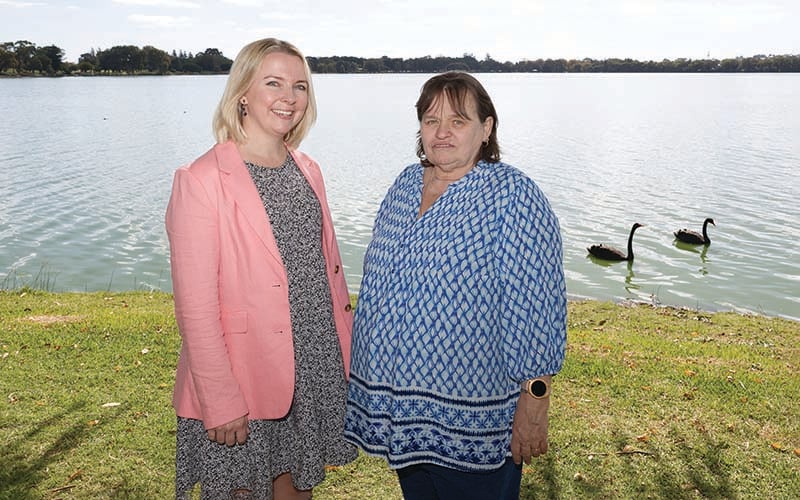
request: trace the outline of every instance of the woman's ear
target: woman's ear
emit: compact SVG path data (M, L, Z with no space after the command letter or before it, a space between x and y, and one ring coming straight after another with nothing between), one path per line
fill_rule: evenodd
M484 120L483 124L484 132L485 132L484 137L484 142L488 142L491 135L492 130L494 121L493 117L489 116Z

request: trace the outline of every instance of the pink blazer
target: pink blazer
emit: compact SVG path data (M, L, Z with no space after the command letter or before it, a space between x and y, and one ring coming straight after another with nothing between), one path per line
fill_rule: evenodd
M217 145L192 163L177 170L166 214L166 225L169 241L176 318L182 339L173 399L177 415L202 420L208 430L247 414L252 419L275 419L287 415L293 398L295 366L286 273L261 199L235 145L229 142ZM349 377L352 315L348 292L320 169L317 163L300 151L291 151L292 155L318 198L322 209L322 247L326 260L336 326L344 360L345 377Z

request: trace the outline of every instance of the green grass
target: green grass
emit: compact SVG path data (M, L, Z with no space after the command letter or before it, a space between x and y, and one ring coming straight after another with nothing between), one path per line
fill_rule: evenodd
M763 317L591 302L570 303L568 356L563 371L555 380L551 412L550 453L523 469L523 498L800 498L800 323ZM173 319L171 295L160 293L52 293L29 290L0 293L0 499L81 498L169 498L173 496L175 419L170 400L180 339ZM329 471L326 481L315 490L314 499L401 499L395 475L380 460L362 456L352 464Z

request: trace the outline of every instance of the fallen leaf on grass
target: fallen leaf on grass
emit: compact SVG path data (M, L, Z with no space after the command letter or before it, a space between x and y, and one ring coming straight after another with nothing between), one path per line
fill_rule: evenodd
M573 476L573 480L576 481L580 482L585 480L585 476L579 472L578 472Z
M686 369L684 372L685 376L690 377L694 377L696 374L696 372L690 369Z
M785 449L782 444L776 442L772 442L770 445L772 449L773 449L777 451L785 451Z
M794 455L800 457L800 448L795 448L793 451Z
M99 420L95 419L96 420L91 420L87 422L87 426L91 427L96 425L99 424Z
M636 441L641 442L648 443L650 438L649 435L645 433L636 437Z
M79 469L71 475L68 478L67 482L70 482L82 476L82 470Z

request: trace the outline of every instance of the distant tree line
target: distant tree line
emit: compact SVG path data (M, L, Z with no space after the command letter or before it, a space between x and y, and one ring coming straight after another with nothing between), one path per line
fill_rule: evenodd
M170 54L164 51L151 46L139 47L128 45L112 47L106 50L92 50L79 56L78 63L64 62L64 50L56 46L39 47L28 41L0 43L0 74L23 75L86 75L149 74L154 75L177 74L227 74L233 61L225 57L217 48L209 48L196 54L174 51Z
M479 60L469 53L459 58L447 57L424 57L408 59L383 57L379 58L365 58L336 56L328 57L307 57L310 67L314 73L438 73L450 70L460 70L478 73L499 72L527 73L531 72L554 73L568 72L573 73L667 73L712 72L721 73L744 72L800 72L800 55L759 55L718 60L709 58L696 60L681 58L673 60L664 59L660 62L616 58L601 60L586 58L578 60L572 59L547 59L525 60L517 62L499 62L487 54L483 60Z
M450 70L460 70L479 73L489 72L596 73L671 73L800 72L800 55L761 55L722 59L665 59L659 62L628 59L543 59L499 62L488 54L480 61L471 54L465 54L461 57L428 56L415 58L367 58L340 56L320 57L307 57L313 73L437 73ZM116 75L149 74L153 75L176 74L227 74L233 62L214 47L195 54L173 51L169 53L151 46L138 47L129 45L115 46L105 50L92 50L80 56L77 63L64 61L64 50L54 45L39 47L28 41L0 43L0 75Z

